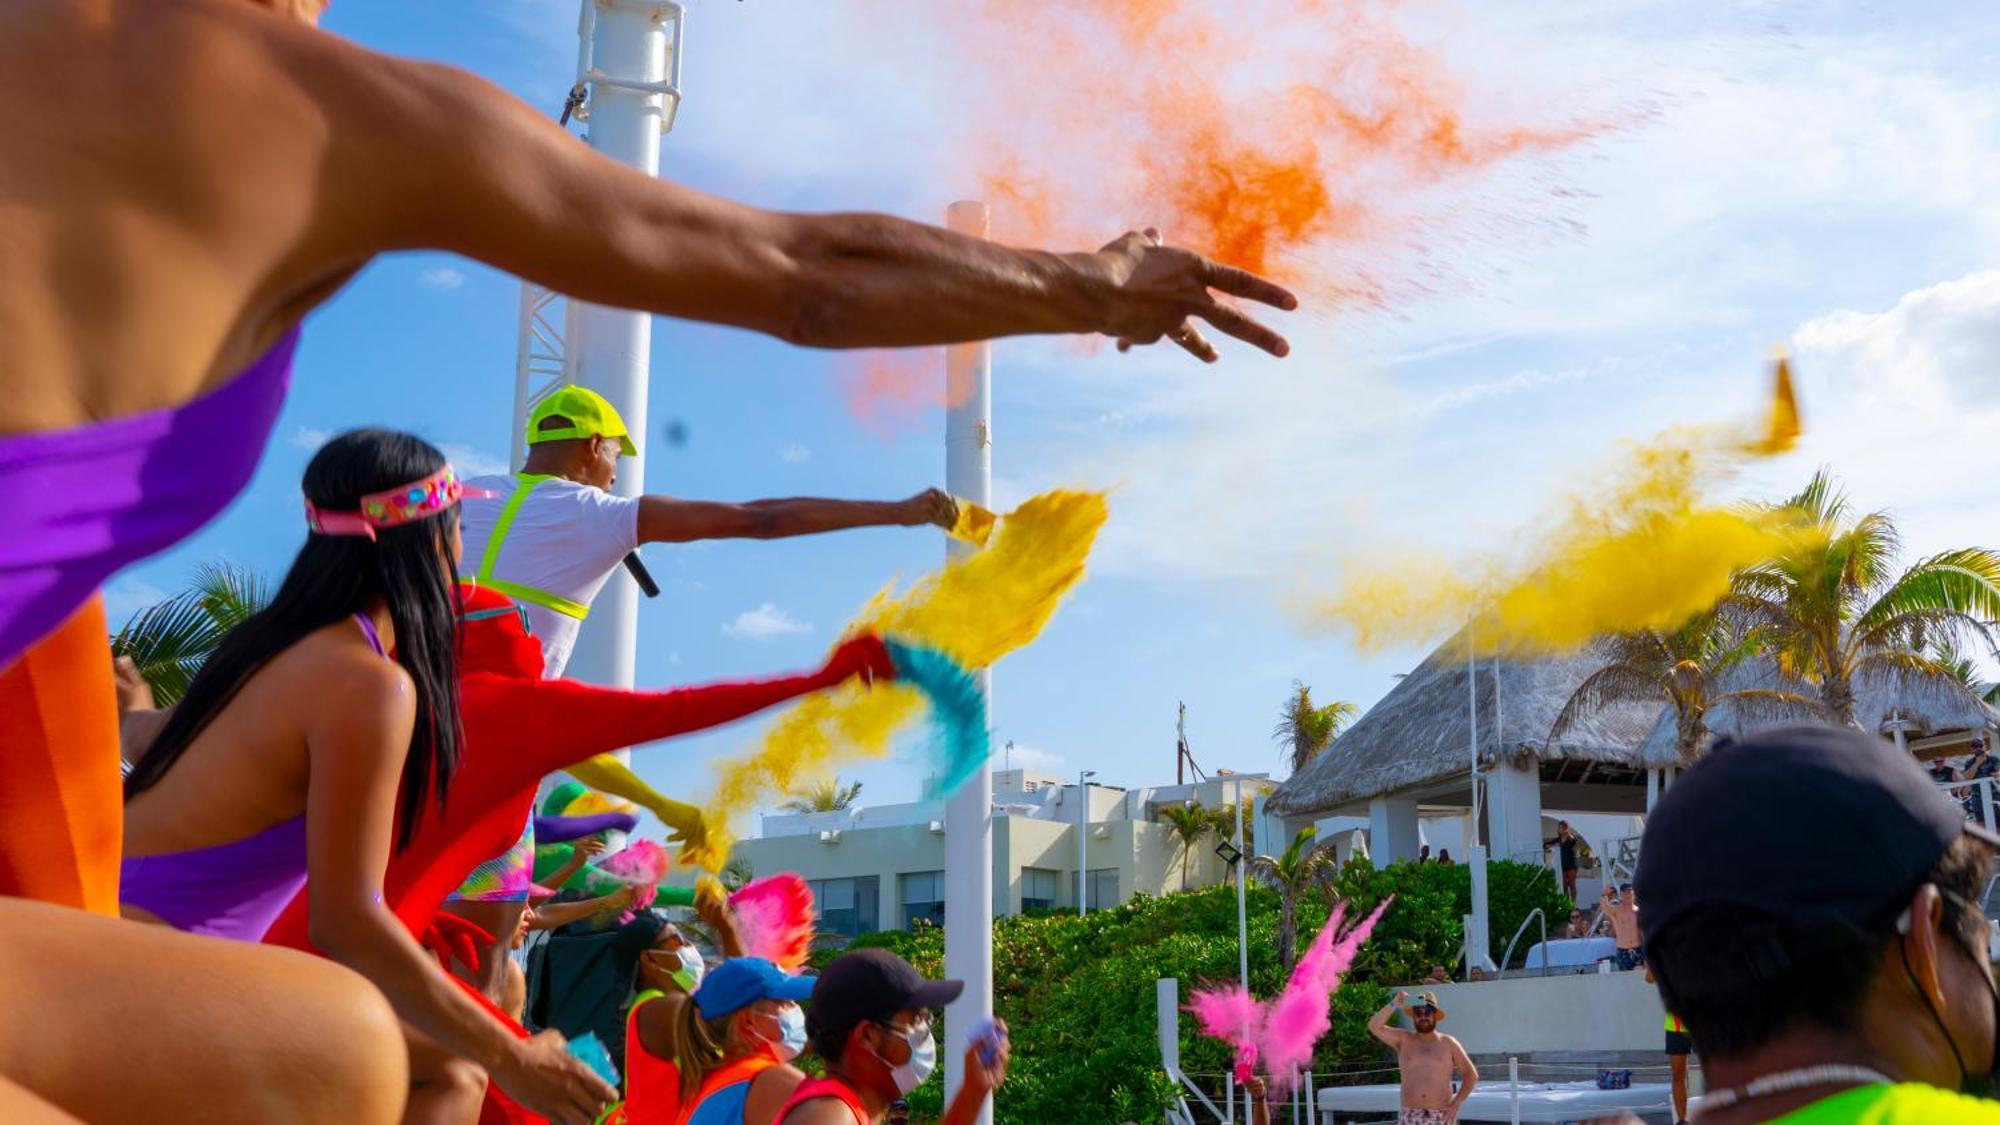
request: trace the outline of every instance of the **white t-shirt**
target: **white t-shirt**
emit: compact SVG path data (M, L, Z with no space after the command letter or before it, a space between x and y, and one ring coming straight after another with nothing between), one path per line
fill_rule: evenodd
M495 578L539 589L588 606L627 554L637 548L639 499L619 497L597 488L557 478L541 482L522 503L502 544L493 572ZM477 576L495 522L519 483L513 476L488 476L466 480L466 486L496 492L492 499L463 499L461 519L464 547L459 570L467 577ZM582 622L539 605L523 603L529 622L545 656L545 678L562 675Z

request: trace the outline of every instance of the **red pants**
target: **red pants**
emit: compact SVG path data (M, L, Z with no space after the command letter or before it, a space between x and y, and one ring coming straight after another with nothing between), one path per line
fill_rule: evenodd
M116 916L122 842L122 790L118 718L107 626L101 598L95 596L0 674L0 895L30 898Z

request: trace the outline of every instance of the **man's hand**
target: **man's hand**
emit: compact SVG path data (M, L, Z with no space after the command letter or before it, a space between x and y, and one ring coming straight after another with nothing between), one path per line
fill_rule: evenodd
M577 841L573 849L573 855L581 858L579 863L586 863L600 854L606 849L606 843L603 837L599 835L592 835Z
M145 679L133 658L128 655L119 655L114 658L114 677L117 708L120 714L135 711L148 711L156 709L155 700L151 685Z
M1011 1057L1011 1042L1005 1021L995 1019L998 1040L993 1063L988 1066L981 1054L981 1046L977 1041L969 1047L964 1058L964 1074L967 1087L976 1090L979 1096L990 1094L1004 1082Z
M1394 1006L1400 1010L1406 1010L1409 993L1406 990L1397 992L1394 1002Z
M903 521L906 526L921 526L929 523L949 532L956 524L959 512L957 500L947 492L935 487L910 498L902 503L904 517Z
M1092 256L1107 274L1111 289L1104 333L1116 338L1121 351L1167 338L1206 363L1217 361L1217 351L1192 324L1195 318L1205 320L1225 334L1239 338L1279 357L1289 354L1289 344L1281 335L1234 308L1217 300L1213 292L1243 298L1286 310L1297 308L1297 299L1287 290L1246 271L1221 265L1188 250L1163 245L1158 231L1150 228L1117 238Z
M547 1117L555 1125L591 1125L618 1093L567 1050L565 1038L556 1031L545 1031L519 1042L493 1077L507 1093L526 1108Z

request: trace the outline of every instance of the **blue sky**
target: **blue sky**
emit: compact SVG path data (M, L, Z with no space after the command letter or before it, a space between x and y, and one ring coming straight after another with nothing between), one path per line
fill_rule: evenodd
M1566 156L1553 172L1566 194L1528 237L1465 238L1447 248L1458 284L1384 312L1322 309L1287 320L1296 354L1282 363L1231 350L1210 370L1164 353L1127 357L1052 341L1004 342L995 351L996 491L1004 502L1059 483L1114 487L1113 517L1090 578L1040 641L996 670L996 739L1020 746L1016 764L1095 769L1109 783L1156 784L1172 770L1175 702L1187 702L1195 752L1207 767L1277 768L1269 728L1294 677L1325 697L1372 703L1421 652L1355 653L1341 637L1303 633L1284 608L1290 595L1330 587L1341 566L1388 547L1506 550L1530 540L1566 490L1584 486L1619 439L1751 411L1767 345L1789 339L1798 357L1809 434L1799 452L1743 475L1741 491L1791 489L1819 463L1832 464L1862 504L1896 511L1914 553L1996 541L1987 466L2000 462L2000 211L1985 193L2000 180L2000 78L1978 5L1683 4L1630 1L1576 7L1440 0L1408 17L1479 95L1545 105L1641 108L1634 124ZM696 0L689 22L685 105L663 154L663 175L763 205L804 210L871 208L932 220L967 187L949 172L955 62L885 4ZM126 572L108 588L114 619L177 587L200 562L223 556L277 577L301 540L296 479L319 436L358 424L391 424L426 434L469 468L497 466L507 453L518 283L481 266L442 255L381 260L309 321L290 400L253 486L219 521L177 549ZM651 443L648 490L720 499L801 494L893 498L942 482L941 417L919 417L889 432L857 423L845 405L838 360L738 332L660 320L654 326L651 436L678 421L688 441ZM650 685L768 672L813 664L854 608L886 581L934 568L943 550L936 534L886 529L787 543L648 548L666 594L642 607L639 678ZM370 47L467 66L553 113L572 79L576 6L571 0L340 0L325 25ZM740 748L755 731L739 728L642 754L635 764L670 793L700 794L708 756ZM1463 188L1478 206L1542 219L1533 185L1504 178ZM890 764L858 769L871 804L914 797L916 782ZM1271 21L1285 5L1242 3L1246 16Z

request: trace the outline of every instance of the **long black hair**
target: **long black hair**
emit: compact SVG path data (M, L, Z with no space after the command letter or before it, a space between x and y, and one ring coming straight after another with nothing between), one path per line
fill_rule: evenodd
M436 516L377 530L375 539L310 533L271 603L226 635L190 683L186 694L124 784L127 801L156 784L259 669L283 651L315 631L361 612L373 597L385 598L394 627L395 659L413 677L418 712L402 773L398 810L397 850L406 847L416 830L432 787L441 806L460 758L462 737L457 679L457 641L451 547L459 511L456 505ZM335 436L318 451L306 468L302 489L312 504L329 511L357 511L361 497L424 478L445 466L443 453L414 435L383 429L358 429Z

